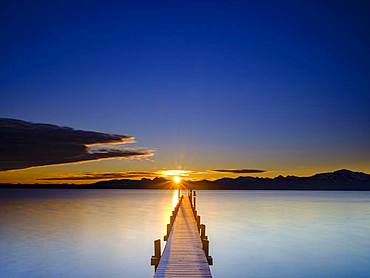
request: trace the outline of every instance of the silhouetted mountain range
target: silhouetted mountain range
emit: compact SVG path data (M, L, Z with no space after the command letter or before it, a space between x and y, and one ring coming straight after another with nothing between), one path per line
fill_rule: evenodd
M197 181L186 181L184 185L189 188L197 190L284 190L341 190L370 191L370 175L368 174L343 169L333 172L316 174L312 176L306 177L288 176L286 177L280 176L273 178L246 177L230 178L224 178L212 181L205 180ZM125 179L102 181L91 184L78 185L74 184L0 184L0 188L71 188L80 189L84 188L95 189L166 189L170 188L171 182L164 178L148 179L144 178L140 180Z

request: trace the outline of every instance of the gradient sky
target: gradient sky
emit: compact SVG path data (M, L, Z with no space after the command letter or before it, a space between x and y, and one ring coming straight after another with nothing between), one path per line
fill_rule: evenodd
M157 151L153 158L133 161L114 160L64 166L56 166L0 173L0 181L26 181L41 177L86 172L173 169L187 169L201 171L218 168L252 168L269 170L257 176L275 176L281 174L303 175L342 168L370 172L370 5L367 1L129 1L12 1L0 1L0 116L35 122L56 124L81 129L136 136L137 144Z

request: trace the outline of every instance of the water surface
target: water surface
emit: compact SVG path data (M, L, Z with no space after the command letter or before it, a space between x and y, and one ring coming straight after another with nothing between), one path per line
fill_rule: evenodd
M4 188L0 192L0 277L152 277L153 271L149 264L153 249L153 239L163 238L172 207L176 200L177 192L162 190L9 190ZM198 211L207 227L207 231L210 241L210 251L215 265L210 268L215 277L370 277L370 192L224 191L198 191Z

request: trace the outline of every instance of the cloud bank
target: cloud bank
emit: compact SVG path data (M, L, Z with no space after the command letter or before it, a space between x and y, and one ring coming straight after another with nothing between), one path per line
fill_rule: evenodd
M244 174L257 173L261 173L266 172L266 170L254 169L216 169L211 171L216 172L224 173L239 174Z
M133 171L111 172L91 172L81 173L73 175L65 175L50 177L40 178L37 180L50 181L80 181L99 180L122 179L152 178L161 177L165 178L170 179L174 176L178 176L192 179L189 177L193 174L206 174L212 172L221 172L229 174L232 173L236 174L251 173L260 173L265 172L264 170L248 169L226 169L224 170L219 169L215 170L210 170L206 172L202 172L190 170L168 170L146 171Z
M41 178L37 180L52 181L68 181L89 180L96 180L117 179L121 179L144 178L149 178L158 177L161 175L155 172L135 171L129 171L127 172L115 172L93 173L88 173L79 175L69 176L52 177L42 178Z
M134 142L134 137L125 135L111 134L89 131L77 130L67 127L63 127L55 125L34 123L13 119L0 118L0 171L30 168L30 167L80 162L114 158L120 158L131 159L149 157L153 155L153 151L136 148L124 148L122 145Z

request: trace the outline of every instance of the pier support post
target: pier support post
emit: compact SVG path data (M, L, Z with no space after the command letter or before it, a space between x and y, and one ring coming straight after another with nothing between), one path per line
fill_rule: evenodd
M203 239L202 241L203 245L203 249L204 251L209 265L213 265L213 259L210 255L209 257L209 240L207 239Z
M202 241L203 239L207 239L206 236L206 225L205 224L201 224L200 227L201 233L201 237Z
M154 241L154 256L151 257L151 265L154 265L155 269L156 270L158 266L160 260L161 254L161 246L160 239Z
M155 257L161 257L161 243L159 238L158 240L156 240L154 241Z
M198 215L196 219L198 228L199 231L200 229L200 216Z
M164 241L168 241L167 240L170 234L172 226L170 225L172 224L167 224L167 232L165 236L164 237Z
M202 240L203 245L203 249L207 258L209 255L209 241L207 239L203 239L205 240Z

